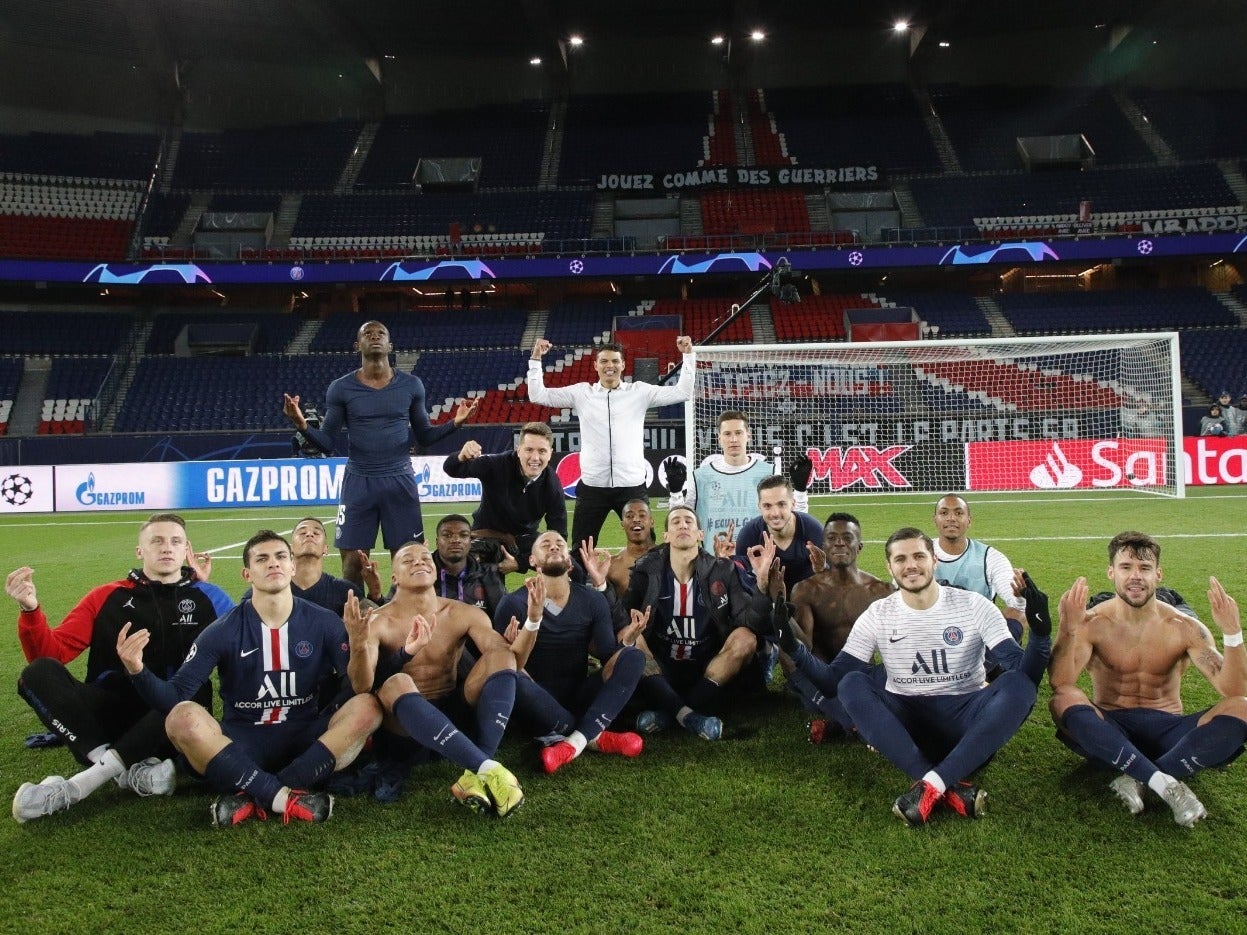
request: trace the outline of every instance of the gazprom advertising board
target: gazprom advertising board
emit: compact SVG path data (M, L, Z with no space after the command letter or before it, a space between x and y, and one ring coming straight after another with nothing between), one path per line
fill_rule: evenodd
M345 458L291 459L34 466L8 469L10 495L0 497L0 513L17 513L178 510L222 507L335 505L338 501L345 467ZM442 457L412 457L412 461L423 502L456 502L480 499L479 480L450 478L441 471Z

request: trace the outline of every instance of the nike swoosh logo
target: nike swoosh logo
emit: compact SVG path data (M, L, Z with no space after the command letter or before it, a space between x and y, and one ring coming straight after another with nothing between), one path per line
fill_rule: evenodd
M241 658L245 658L251 654L260 650L258 648L254 648L247 651L243 651L239 654Z
M894 643L902 640L906 638L906 636L901 636L899 637L889 637L889 642Z

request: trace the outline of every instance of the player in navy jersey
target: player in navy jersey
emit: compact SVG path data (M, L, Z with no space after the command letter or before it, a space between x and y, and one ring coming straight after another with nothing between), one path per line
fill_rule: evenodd
M51 776L39 783L23 783L14 798L13 815L20 823L67 809L111 780L140 795L171 794L175 786L174 752L165 735L163 714L153 710L134 690L116 653L117 636L124 624L144 627L151 635L149 656L163 676L174 673L193 641L216 617L233 607L233 602L218 585L208 583L212 565L209 553L194 554L181 516L171 513L153 514L139 529L136 552L141 564L121 580L92 589L55 628L50 628L33 580L34 568L22 567L7 576L6 591L21 607L17 632L28 664L19 676L18 691L49 729L62 740L84 769L69 778ZM66 667L86 649L85 679L81 680ZM210 701L210 691L203 691L203 701Z
M750 585L761 591L766 589L766 579L771 561L759 562L762 549L768 540L774 543L776 555L783 565L786 587L790 590L800 581L814 574L809 546L819 547L823 540L823 526L811 515L794 510L794 492L791 480L783 475L773 475L760 481L757 486L758 515L737 531L735 555L737 562L746 572Z
M565 538L557 532L546 532L537 538L528 562L537 574L503 600L494 617L494 628L508 638L522 671L517 681L516 710L540 736L561 735L561 739L544 747L541 755L545 771L551 774L588 749L637 757L644 746L639 734L606 730L633 695L645 668L646 656L634 645L644 621L625 628L616 639L610 606L600 592L570 580L572 561ZM586 568L594 587L605 584L608 554L600 561L586 560ZM592 655L601 662L601 669L586 676L588 656Z
M427 413L424 383L415 375L394 370L389 359L393 348L387 327L373 320L361 326L355 346L361 356L361 368L335 380L328 389L322 428L311 428L299 406L300 396L284 396L283 412L299 432L325 452L332 452L337 433L344 428L348 431L349 449L337 515L335 543L342 556L343 577L362 585L361 552L365 557L375 546L379 526L384 544L392 553L407 541L423 541L424 536L418 487L409 454L413 433L416 442L425 447L453 432L473 415L480 400L460 402L452 422L434 428Z
M636 561L623 603L636 622L639 613L647 624L638 643L651 659L640 687L654 707L639 714L636 727L643 733L655 733L677 723L706 740L718 740L722 733L721 719L701 713L748 665L759 647L756 632L760 622L750 605L750 597L732 560L713 557L702 548L703 535L694 510L678 506L667 513L664 544Z
M298 521L291 534L291 540L295 569L291 584L292 594L335 612L340 618L343 614L348 595L353 593L360 598L366 597L377 605L385 601L376 565L365 556L361 556L361 568L366 588L347 580L335 577L324 570L324 560L328 553L327 534L323 523L315 517L307 517ZM251 589L247 589L242 596L243 601L252 597Z
M244 546L243 578L252 586L253 597L213 622L195 641L182 667L167 681L143 665L149 632L122 627L116 649L137 691L156 709L169 712L165 726L172 742L196 771L219 789L238 791L214 800L211 816L216 827L234 826L250 819L264 820L269 812L282 814L283 820L324 821L331 816L333 800L327 793L313 791L357 756L369 735L380 725L382 713L376 698L366 693L353 696L335 711L321 711L317 689L328 676L346 673L349 651L344 622L332 612L293 596L290 585L294 565L289 543L272 530L260 530ZM218 672L223 711L219 722L206 707L189 700L207 683L214 669Z
M437 573L430 550L422 543L407 543L395 553L393 569L394 593L389 603L368 615L361 614L353 598L348 604L346 621L351 643L349 674L355 691L375 691L388 716L374 744L391 765L409 767L414 758L413 741L465 768L451 791L457 801L475 811L504 817L523 804L524 795L514 775L493 757L508 723L516 692L516 659L502 636L494 631L486 614L476 607L436 594ZM480 656L460 681L459 661L469 641ZM431 635L417 645L414 628L423 620ZM474 720L475 738L469 738L455 725Z
M939 804L962 816L977 817L983 809L987 794L967 781L1020 727L1034 705L1038 683L1051 652L1047 597L1021 572L1014 585L1026 597L1031 636L1025 653L1011 635L999 610L983 596L936 582L933 543L920 529L904 528L890 535L885 548L889 569L901 590L866 606L830 667L815 658L792 634L791 607L783 601L783 589L772 571L770 594L774 601L771 624L800 670L831 685L862 738L911 778L913 786L894 801L893 812L911 825L924 825ZM985 688L985 653L1007 671ZM878 652L887 678L881 681L871 673L871 661Z

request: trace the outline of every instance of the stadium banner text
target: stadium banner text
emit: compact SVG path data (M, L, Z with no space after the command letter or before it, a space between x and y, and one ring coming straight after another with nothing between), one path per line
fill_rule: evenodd
M1247 483L1247 436L1222 437L1197 437L1186 436L1183 441L1186 485L1222 485Z
M841 188L877 183L882 180L882 174L876 165L856 165L850 166L817 168L792 166L770 167L753 166L700 168L664 173L611 173L601 175L596 184L598 190L623 191L670 191L734 186L741 187L763 187L822 186Z
M966 489L971 491L1039 489L1045 490L1123 488L1164 485L1167 481L1165 439L1132 439L1110 438L1097 440L1075 439L1052 441L974 442L966 444Z
M346 462L344 458L139 463L135 464L83 464L10 468L1 480L6 486L0 498L0 512L15 513L179 510L222 507L335 505L338 501ZM411 458L423 502L456 502L480 499L479 480L450 478L441 469L443 456Z

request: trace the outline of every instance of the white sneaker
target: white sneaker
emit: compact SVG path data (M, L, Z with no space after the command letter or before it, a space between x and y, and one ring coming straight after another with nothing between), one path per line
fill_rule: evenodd
M176 785L175 765L171 759L161 760L155 757L150 757L142 761L131 765L119 779L123 788L128 788L140 796L161 795L172 795Z
M20 823L53 814L58 811L66 810L80 800L81 796L77 787L71 781L59 776L49 776L39 783L25 783L20 786L13 799L12 812L14 819Z
M1182 781L1175 780L1167 786L1160 796L1172 809L1175 822L1184 827L1192 827L1198 821L1207 815L1206 809L1190 789Z
M1123 773L1110 783L1110 788L1126 806L1132 815L1140 815L1144 810L1145 806L1143 794L1145 788L1144 784Z

